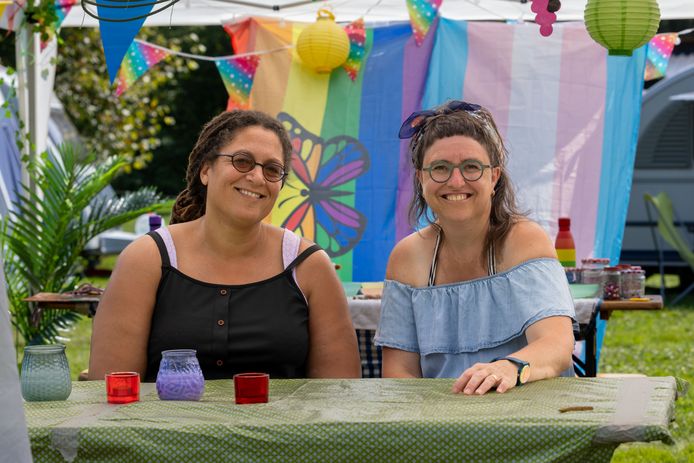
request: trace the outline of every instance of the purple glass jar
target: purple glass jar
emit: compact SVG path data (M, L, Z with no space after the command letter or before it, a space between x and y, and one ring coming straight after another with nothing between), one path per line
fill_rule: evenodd
M163 350L156 381L156 387L158 395L161 400L179 400L198 401L202 397L204 390L204 378L197 359L195 350L190 349Z

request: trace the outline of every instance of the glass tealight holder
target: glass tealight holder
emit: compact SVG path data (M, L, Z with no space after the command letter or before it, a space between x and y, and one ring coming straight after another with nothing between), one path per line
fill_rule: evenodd
M196 351L192 349L163 350L156 381L156 387L158 395L161 400L179 400L196 401L200 400L204 392L204 378L196 356Z
M25 347L21 370L21 389L22 395L26 401L55 401L66 400L71 392L71 381L70 370L65 352L65 346L60 344L34 345Z
M139 373L135 372L113 372L105 375L105 380L107 395L107 402L114 404L124 404L139 401L140 383Z

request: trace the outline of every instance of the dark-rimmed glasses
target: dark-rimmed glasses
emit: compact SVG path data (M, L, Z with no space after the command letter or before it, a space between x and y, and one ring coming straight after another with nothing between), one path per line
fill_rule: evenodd
M407 139L412 137L420 131L427 119L438 114L448 114L459 111L474 112L481 109L480 105L464 102L466 101L452 100L444 108L437 110L428 109L428 110L415 111L404 121L400 129L399 134L399 139Z
M269 162L264 164L256 161L253 157L244 153L228 154L220 153L216 157L225 157L229 158L231 163L236 170L242 173L247 173L253 170L257 166L261 166L263 177L269 182L278 182L283 180L288 174L282 165L276 162Z
M421 171L427 171L434 182L441 183L447 182L451 177L454 169L458 168L466 181L473 182L479 180L484 173L485 169L493 167L476 160L466 160L457 165L444 160L435 161L428 166L422 168Z

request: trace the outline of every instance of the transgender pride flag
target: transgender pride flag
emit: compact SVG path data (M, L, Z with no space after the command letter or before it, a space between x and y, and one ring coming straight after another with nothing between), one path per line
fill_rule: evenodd
M612 57L589 37L582 23L557 24L551 37L541 37L532 25L453 21L442 19L433 52L423 107L431 107L449 99L461 99L483 105L492 112L510 152L509 163L510 171L521 205L554 237L557 231L557 217L571 216L572 233L576 242L577 260L592 256L610 258L614 264L618 261L629 199L638 131L646 47L636 50L632 57Z

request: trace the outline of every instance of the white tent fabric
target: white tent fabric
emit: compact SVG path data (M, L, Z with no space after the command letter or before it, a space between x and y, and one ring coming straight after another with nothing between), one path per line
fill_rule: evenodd
M193 25L211 25L234 21L244 16L269 16L295 21L311 22L315 20L317 9L325 7L331 8L339 22L349 22L364 16L366 22L384 22L405 21L409 19L404 0L331 0L320 2L299 2L295 0L181 0L173 6L148 18L144 26ZM522 3L518 0L444 0L441 9L441 15L447 18L477 21L482 20L534 20L535 14L530 11L531 2ZM694 0L658 0L662 19L671 19L694 18ZM558 17L559 21L582 21L586 0L562 0ZM97 27L97 20L84 13L80 5L75 5L62 25L70 27ZM296 6L289 6L297 3L304 3ZM279 9L273 10L273 5Z
M20 385L16 366L15 351L12 340L8 307L2 261L0 257L0 408L2 416L0 424L0 463L31 463L31 457L27 430L20 391Z

